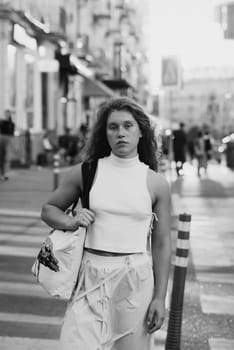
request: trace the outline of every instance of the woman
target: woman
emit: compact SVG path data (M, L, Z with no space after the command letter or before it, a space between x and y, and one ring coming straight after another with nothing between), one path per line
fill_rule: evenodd
M83 260L79 275L78 284L73 292L65 317L60 340L61 349L104 350L146 350L150 348L151 334L162 326L165 315L165 298L170 267L171 246L170 237L170 194L169 187L164 177L157 173L156 144L149 120L142 108L133 101L123 96L106 102L98 109L97 120L86 146L85 160L98 160L98 166L90 193L90 209L81 209L74 218L69 217L63 212L82 194L81 164L75 165L61 185L43 207L42 217L46 223L57 229L74 230L80 226L87 227L87 235ZM147 249L147 238L151 230L151 255ZM154 216L158 221L153 224Z

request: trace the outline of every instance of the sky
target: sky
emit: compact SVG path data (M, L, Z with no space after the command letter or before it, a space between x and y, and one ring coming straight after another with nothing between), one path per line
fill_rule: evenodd
M220 25L215 22L214 7L215 0L149 0L150 4L149 19L144 29L148 43L148 56L150 61L152 81L153 90L157 90L158 85L160 85L160 76L161 58L172 55L178 57L184 69L189 68L209 66L217 66L234 65L234 40L227 40L223 39L223 34Z

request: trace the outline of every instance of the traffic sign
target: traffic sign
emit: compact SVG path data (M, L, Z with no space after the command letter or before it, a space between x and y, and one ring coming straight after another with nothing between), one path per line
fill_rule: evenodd
M168 56L162 58L161 75L161 83L163 88L179 88L181 85L181 66L180 66L178 58L175 56Z

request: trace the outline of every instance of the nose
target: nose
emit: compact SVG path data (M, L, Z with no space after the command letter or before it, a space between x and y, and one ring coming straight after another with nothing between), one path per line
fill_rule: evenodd
M119 126L118 133L118 135L117 133L118 137L119 137L121 138L125 136L125 130L123 126Z

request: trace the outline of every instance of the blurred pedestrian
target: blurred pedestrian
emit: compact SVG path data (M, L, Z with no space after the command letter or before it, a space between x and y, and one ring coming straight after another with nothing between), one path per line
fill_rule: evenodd
M195 143L197 138L198 128L197 126L191 126L187 132L186 139L187 137L187 150L190 160L191 164L192 163L194 158L195 158Z
M32 143L30 129L27 129L25 132L25 157L27 166L30 167L32 162Z
M81 151L85 145L87 140L88 132L89 131L87 125L85 124L81 124L81 125L78 132L78 143L79 151Z
M182 175L183 173L183 166L185 162L186 158L186 143L187 145L186 134L184 128L184 124L182 121L179 125L179 129L173 131L173 148L174 160L176 164L176 171L178 176Z
M197 174L199 178L201 175L201 171L203 168L205 175L207 172L207 157L205 149L205 144L203 134L201 131L198 131L197 138L195 144L195 154L197 161Z
M7 174L10 168L10 163L13 137L14 137L15 125L12 119L11 113L10 110L6 110L5 113L5 118L1 120L0 121L0 174L1 180L8 180L9 176L8 174Z
M66 127L64 133L64 134L59 136L59 150L61 157L62 157L65 164L69 163L70 164L71 157L70 156L69 151L72 141L72 137L70 128Z
M74 135L70 137L70 140L67 151L66 152L66 159L70 166L76 162L76 158L78 153L78 137Z
M213 149L212 145L213 141L212 143L212 138L208 130L207 129L204 133L204 144L205 150L207 161L211 160L212 158L212 149Z
M81 161L82 159L82 151L86 144L87 140L88 139L90 130L89 129L87 125L87 124L82 123L79 128L78 133L77 151L77 155L75 161L77 163Z
M47 224L55 228L70 230L75 230L80 226L88 227L83 259L78 281L68 306L61 332L60 349L67 350L113 349L130 350L149 350L151 334L162 326L165 315L165 298L169 274L171 255L170 226L170 193L168 184L163 175L156 173L157 165L156 155L157 145L153 129L144 110L132 100L124 97L114 99L110 99L100 106L97 115L97 120L84 150L84 160L98 162L95 179L90 192L90 209L84 208L80 209L75 217L68 217L65 213L66 209L82 195L82 184L81 164L73 166L63 182L44 205L42 211L42 217Z
M45 157L45 165L52 165L53 161L54 147L51 141L50 142L49 133L50 132L46 131L45 132L43 136L43 153Z

